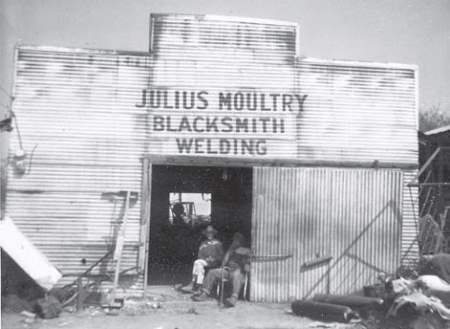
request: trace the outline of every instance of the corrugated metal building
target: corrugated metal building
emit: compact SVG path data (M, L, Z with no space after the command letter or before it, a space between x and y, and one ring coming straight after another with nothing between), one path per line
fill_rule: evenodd
M286 301L320 292L347 293L374 281L379 271L393 272L402 263L415 258L417 191L406 186L418 167L417 118L417 70L416 66L299 58L298 24L275 21L212 16L151 14L150 53L21 46L17 47L14 111L17 115L24 148L28 152L25 174L15 171L13 153L20 148L18 139L12 139L10 175L8 183L7 212L22 230L67 277L82 272L101 257L112 246L118 218L122 215L121 201L113 202L102 196L107 192L126 190L139 192L139 201L130 208L122 267L130 275L121 281L126 292L141 292L149 280L148 259L151 247L152 199L158 191L152 190L155 166L246 168L251 171L251 246L257 256L289 255L272 261L254 263L250 275L250 298L255 301ZM110 262L105 262L98 271L109 272ZM332 257L330 263L319 263L325 257Z

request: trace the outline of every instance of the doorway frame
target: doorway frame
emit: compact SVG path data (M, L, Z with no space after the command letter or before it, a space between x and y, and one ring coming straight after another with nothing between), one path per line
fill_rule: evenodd
M252 168L256 166L278 166L267 160L262 161L241 159L225 158L194 157L188 156L173 156L147 155L142 158L142 189L140 230L139 257L138 255L139 268L143 270L143 287L144 293L148 286L148 267L150 236L151 203L152 183L152 171L153 165L181 166L198 167L229 167L240 168L238 167ZM254 234L252 226L251 231L252 240ZM253 211L250 220L253 224Z

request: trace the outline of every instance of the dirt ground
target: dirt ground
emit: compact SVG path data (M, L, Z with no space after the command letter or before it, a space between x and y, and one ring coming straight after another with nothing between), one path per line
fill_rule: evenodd
M156 329L187 329L208 328L247 329L256 328L260 329L323 328L358 328L354 325L349 325L334 323L325 324L296 316L288 313L288 305L240 303L238 307L231 309L220 309L215 302L205 302L193 305L189 303L162 303L161 308L144 315L129 315L124 313L114 316L104 314L96 310L86 310L82 312L72 314L64 312L59 318L48 320L37 319L33 324L24 324L22 315L15 313L2 313L2 329L25 329L54 328L77 329L84 328L107 329L133 329L137 328Z
M358 324L323 323L292 315L289 304L263 304L240 301L235 308L221 308L215 300L193 303L188 296L177 293L152 291L146 295L147 305L143 308L134 307L141 304L129 304L116 315L106 315L101 308L88 308L80 312L72 313L65 311L58 318L46 320L37 318L33 323L25 323L25 317L19 314L6 311L2 312L2 329L39 329L43 328L66 329L79 329L83 328L108 329L189 329L215 328L238 329L301 329L306 328L359 329L364 327Z

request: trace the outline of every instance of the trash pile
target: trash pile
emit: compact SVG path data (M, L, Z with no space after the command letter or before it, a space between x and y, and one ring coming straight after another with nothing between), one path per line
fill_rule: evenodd
M146 315L154 312L162 307L160 302L156 301L152 298L145 298L147 297L137 298L132 297L125 299L124 304L122 310L124 314L129 315Z
M291 306L293 312L297 315L311 318L316 320L320 320L328 322L349 322L352 320L359 320L364 315L369 314L371 310L376 311L381 311L384 303L383 299L379 298L353 295L317 295L311 300L298 300L293 302Z
M364 287L364 296L354 295L317 295L308 300L298 300L293 302L291 307L294 314L326 322L358 322L366 328L379 328L386 329L390 328L437 329L450 328L450 254L438 254L423 258L415 270L388 278L384 273L379 275L379 282L373 285Z

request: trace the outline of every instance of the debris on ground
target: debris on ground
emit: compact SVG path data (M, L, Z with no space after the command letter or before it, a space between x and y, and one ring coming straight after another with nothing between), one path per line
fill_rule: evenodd
M53 295L49 295L45 297L37 300L36 304L34 308L35 312L42 318L46 319L50 319L55 318L59 316L63 309L61 302L54 296Z
M2 296L1 301L1 308L3 312L10 312L19 313L23 311L33 311L33 307L32 303L31 303L25 299L19 297L18 295L14 294L8 294L10 295Z
M435 297L427 296L421 292L417 291L407 295L398 297L395 301L388 313L387 316L396 316L401 308L406 306L410 307L419 314L433 313L437 313L444 320L450 320L450 310L443 305L442 301Z
M439 255L434 261L433 273L442 273L443 277L436 275L421 275L420 269L401 270L403 274L409 273L408 276L395 279L384 276L379 276L380 282L364 287L365 296L349 295L317 295L309 300L298 300L292 303L291 307L294 314L321 321L312 323L309 325L326 328L331 320L345 323L356 318L361 318L360 325L366 328L375 329L395 329L399 328L418 329L436 329L447 328L450 323L450 283L444 279L450 271L450 256ZM428 266L428 274L431 268Z
M385 310L384 299L377 297L370 297L355 295L330 295L318 294L313 297L313 301L337 305L346 306L350 308L357 316L354 317L367 319L371 316L376 316Z
M384 276L380 281L364 287L364 295L317 295L309 300L294 301L291 313L316 320L305 324L304 328L322 328L411 329L437 329L446 328L450 322L450 284L438 275L421 275L421 270L402 271L413 275L394 279ZM194 305L186 295L167 289L160 293L156 290L151 291L152 295L147 294L142 297L125 297L121 305L115 309L102 309L99 301L97 306L89 305L89 298L96 301L102 297L102 290L95 286L86 286L89 293L81 310L77 308L77 299L72 296L76 292L74 285L61 288L55 288L48 292L44 298L30 300L14 295L7 295L2 300L2 311L10 310L16 312L21 325L28 327L44 324L46 320L37 319L40 317L46 319L61 317L57 325L63 327L68 326L66 317L91 318L107 315L117 315L121 318L125 315L151 315L155 317L173 316L201 319L218 307L214 301ZM69 305L64 304L67 300L71 301ZM234 313L222 312L230 316ZM61 316L62 311L68 312ZM244 308L246 303L241 303ZM298 319L299 323L304 320Z
M328 322L314 321L316 322L312 322L306 326L306 328L310 329L340 329L349 328L356 329L353 325L343 324L335 322Z
M301 316L307 317L318 320L327 321L348 322L353 319L357 317L356 313L350 308L346 306L327 303L319 302L308 300L297 300L292 303L292 310L294 314Z
M105 309L105 314L111 316L118 316L119 314L119 309L109 308L107 309Z
M142 298L129 298L125 299L122 309L123 312L128 315L145 315L150 313L154 313L154 312L162 307L160 302L149 299L144 297Z
M28 311L23 311L19 313L22 317L22 322L26 324L31 324L35 322L36 318L36 314Z
M104 313L102 309L98 307L94 307L92 306L87 308L87 313L88 311L89 316L93 317L103 315Z
M193 314L197 315L199 314L196 309L195 307L192 307L188 309L187 313L189 314Z
M53 296L54 297L61 303L63 303L70 299L74 293L75 292L71 289L63 288L52 288L48 293L48 294Z
M317 322L313 322L308 325L308 328L333 328L335 324L331 323Z
M28 311L23 310L25 311L20 312L20 313L23 317L30 318L34 318L32 319L36 318L36 314Z
M366 309L380 309L385 301L380 298L360 296L354 295L332 295L318 294L313 297L313 301L315 301L330 304L347 306L348 307L359 310Z

